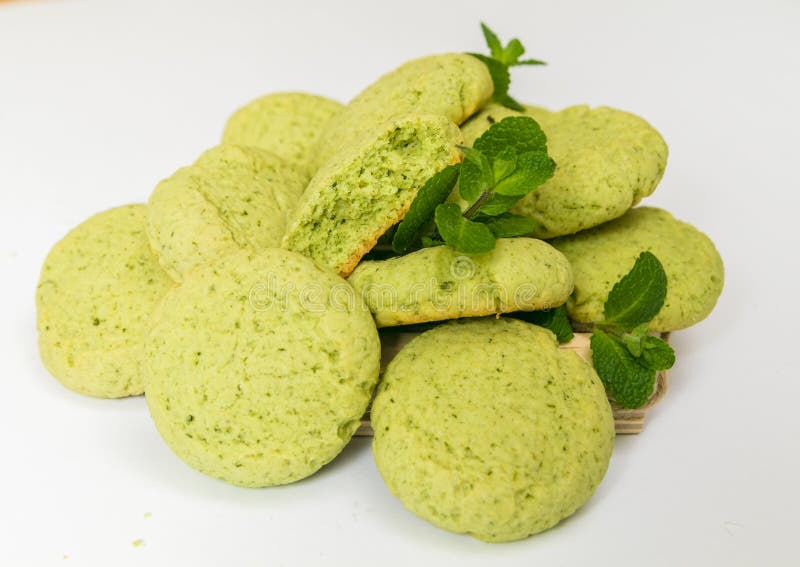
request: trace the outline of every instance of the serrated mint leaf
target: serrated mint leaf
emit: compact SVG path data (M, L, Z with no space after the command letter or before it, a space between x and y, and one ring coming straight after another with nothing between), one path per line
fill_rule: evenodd
M640 364L630 353L620 339L615 338L596 328L590 340L593 364L607 391L619 404L626 408L639 408L650 398L654 388L656 377L655 371Z
M546 65L547 63L541 60L533 59L527 59L525 60L517 61L515 65L515 66L528 65Z
M503 50L503 54L500 60L509 67L517 65L520 56L524 54L525 49L519 39L513 38Z
M491 100L509 108L520 111L524 108L508 95L510 83L510 75L508 67L500 61L492 57L476 53L467 53L482 61L487 67L493 82L494 88L493 95Z
M511 148L507 148L495 156L492 162L492 167L494 179L496 182L501 180L514 172L517 166L518 157L515 151Z
M519 155L529 152L547 152L547 141L546 136L537 122L532 118L525 116L512 116L495 123L474 142L473 147L483 152L490 161L495 159L500 153L510 149Z
M603 324L615 325L626 330L630 330L641 324L649 322L657 315L663 305L667 289L667 278L663 267L658 259L652 253L645 251L640 254L630 272L618 281L612 289L605 303Z
M466 219L462 215L459 205L452 203L439 204L435 211L435 220L438 231L445 243L459 252L467 254L479 254L491 251L495 245L495 237L486 225Z
M573 330L568 319L565 306L562 306L548 310L527 312L521 315L522 319L539 326L546 328L555 334L559 343L563 344L572 340L574 336Z
M546 150L535 150L518 155L517 166L514 172L498 182L493 190L500 195L517 196L523 196L529 193L551 178L555 170L555 163L548 155Z
M459 177L460 164L455 164L447 167L432 176L423 186L417 194L408 211L397 228L392 241L392 248L396 253L403 254L410 248L419 237L419 231L433 219L436 206L445 201L452 191Z
M474 202L481 194L490 190L494 184L493 168L487 157L481 151L471 148L461 147L462 152L466 155L461 166L461 174L459 180L459 192L462 198L469 203Z
M480 206L478 213L489 216L497 216L507 212L512 207L523 197L519 196L508 196L493 194Z
M529 235L535 230L535 221L527 217L507 213L496 217L487 217L476 219L478 221L484 223L497 238L505 238Z
M672 367L675 362L675 355L674 351L670 345L661 339L653 336L648 336L643 339L640 361L644 366L656 371L666 370Z
M503 50L502 45L498 37L485 23L481 22L481 28L488 47L493 58L498 59L502 58Z
M643 342L648 332L648 327L647 322L638 326L628 333L623 333L620 337L628 350L634 357L640 357L642 352Z

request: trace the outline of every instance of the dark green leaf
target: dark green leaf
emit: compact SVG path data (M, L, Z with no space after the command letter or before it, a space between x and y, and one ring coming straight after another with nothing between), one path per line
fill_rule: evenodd
M501 43L498 37L485 23L481 22L481 27L488 47L493 58L498 59L502 56L503 50Z
M593 364L607 391L618 403L627 408L637 408L643 405L653 392L656 376L655 371L640 364L630 353L620 339L615 338L596 328L591 338L591 347Z
M486 225L469 220L463 217L460 207L453 203L445 203L437 206L435 213L435 220L438 231L445 243L459 252L467 254L478 254L491 251L495 244L495 237Z
M503 53L500 59L503 63L510 67L516 65L520 56L524 54L525 49L519 39L513 38L503 50Z
M494 89L492 101L512 109L520 111L524 109L520 104L508 95L510 83L510 75L508 67L500 61L492 57L476 53L468 53L481 60L487 67L494 85Z
M497 238L504 238L522 236L530 234L535 230L535 221L527 217L507 213L496 217L486 217L474 219L478 222L483 222Z
M527 59L525 60L517 61L514 66L527 65L546 65L547 63L543 61L534 59Z
M522 198L519 196L507 196L496 194L494 194L488 198L480 208L479 213L489 216L497 216L506 212L518 202Z
M494 184L493 168L487 157L480 151L472 148L462 147L460 149L464 152L465 158L461 166L461 174L459 180L459 191L462 198L469 203L473 202L483 193L490 190Z
M674 351L670 345L661 339L653 336L646 336L642 345L642 351L640 360L642 364L653 370L657 371L669 369L674 365L675 359L675 355Z
M548 329L556 335L558 342L562 344L571 341L574 336L573 330L568 319L565 306L561 306L556 308L540 311L526 312L519 317L529 322Z
M492 164L493 175L496 182L501 180L511 174L516 169L518 157L515 151L511 148L507 148L494 157Z
M392 241L392 249L399 254L405 253L418 238L420 230L433 219L436 206L445 201L452 191L458 179L460 166L459 164L449 166L432 176L423 186L417 194L408 211L397 228Z
M546 150L534 150L519 155L515 172L501 180L495 185L494 190L497 194L512 196L523 196L529 193L551 178L555 170L555 163L548 155Z
M547 152L547 141L546 136L539 125L533 118L525 116L510 116L494 124L474 142L473 147L481 151L491 160L509 148L519 155L529 152Z
M657 258L652 253L644 251L640 254L630 272L616 283L609 294L604 307L605 319L604 323L618 326L626 330L630 330L639 325L651 321L658 313L663 305L667 290L667 278L663 267Z
M431 247L440 246L445 244L443 241L425 236L426 237L422 237L421 242L423 248L427 248Z
M643 342L648 332L648 327L647 322L638 326L629 333L623 333L621 337L626 347L633 356L637 358L641 356L643 346Z

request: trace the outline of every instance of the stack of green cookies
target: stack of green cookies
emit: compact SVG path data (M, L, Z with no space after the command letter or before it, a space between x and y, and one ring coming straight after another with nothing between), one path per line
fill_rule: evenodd
M500 314L565 307L572 321L588 324L604 321L603 303L613 285L630 270L642 250L656 254L668 278L667 298L649 330L666 331L690 327L708 315L722 289L723 265L711 241L697 230L656 208L632 208L656 189L666 166L667 148L659 133L643 119L617 109L576 106L555 113L536 107L507 108L498 104L492 66L472 55L453 53L415 59L377 80L346 105L303 93L265 95L237 111L226 125L221 143L159 183L146 204L123 206L95 215L69 233L47 256L37 291L39 345L46 368L67 387L85 395L110 398L144 394L154 423L171 449L193 468L236 485L261 487L290 483L309 476L337 456L352 437L371 401L375 462L389 489L414 513L443 528L490 541L516 540L553 526L587 502L606 472L614 441L614 425L607 394L593 366L559 345L550 330ZM554 175L516 203L511 211L534 221L529 235L499 239L489 252L466 255L446 245L421 246L403 255L387 252L386 242L428 180L464 158L463 151L494 124L510 116L529 116L540 125L556 165ZM379 379L381 345L377 327L432 323L396 356ZM448 201L461 203L455 191Z

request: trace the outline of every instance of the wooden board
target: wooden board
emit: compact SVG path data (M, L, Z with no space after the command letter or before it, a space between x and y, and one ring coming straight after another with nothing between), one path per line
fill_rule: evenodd
M643 430L647 411L662 399L666 392L668 385L668 379L666 370L658 373L654 391L646 404L640 408L634 409L626 409L611 401L617 434L638 434ZM392 329L383 329L381 333L381 372L406 343L419 334L420 330L400 331ZM586 360L590 362L590 349L589 344L591 333L583 332L576 333L573 340L560 346L560 348L572 350ZM370 422L368 409L355 436L372 436L373 432ZM661 338L669 342L669 333L663 333Z

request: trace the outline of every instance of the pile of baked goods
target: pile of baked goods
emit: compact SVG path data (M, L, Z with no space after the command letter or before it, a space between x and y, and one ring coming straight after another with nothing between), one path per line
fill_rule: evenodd
M126 205L93 215L56 244L45 261L37 291L39 346L44 365L65 386L84 395L111 398L144 394L157 430L176 455L196 470L239 486L262 487L290 483L311 475L337 456L350 440L370 404L375 462L390 491L411 511L438 526L489 541L517 540L551 527L583 505L603 480L616 436L609 398L629 408L643 404L652 392L655 373L673 364L675 354L655 333L685 328L708 316L723 288L723 266L715 247L705 235L661 209L634 206L656 189L666 167L667 147L659 133L643 119L618 109L574 106L557 112L520 104L508 95L509 68L541 62L520 59L524 50L517 39L504 45L484 26L491 55L452 53L414 59L375 81L346 105L305 93L280 93L261 97L232 114L219 144L157 184L146 204ZM377 328L426 324L381 373L381 337ZM594 327L591 363L558 345L572 336L571 323Z

